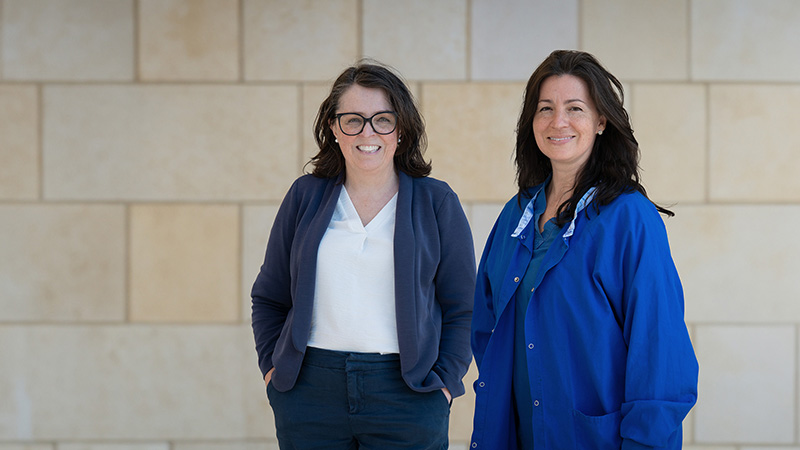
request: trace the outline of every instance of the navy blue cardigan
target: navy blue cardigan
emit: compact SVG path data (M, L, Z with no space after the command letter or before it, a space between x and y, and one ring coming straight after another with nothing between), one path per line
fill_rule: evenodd
M413 178L401 172L397 202L394 244L396 314L402 377L411 389L422 393L447 387L454 398L465 392L462 380L471 361L470 329L476 270L472 236L467 220L457 196L446 183L429 177ZM315 284L318 247L330 221L342 188L341 179L305 175L296 180L282 202L271 231L264 262L252 288L252 322L259 365L263 376L274 366L271 382L275 390L286 391L293 387L301 366L310 331Z

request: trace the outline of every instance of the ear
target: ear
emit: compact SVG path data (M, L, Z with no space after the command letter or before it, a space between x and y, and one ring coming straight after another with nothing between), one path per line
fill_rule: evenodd
M338 133L339 131L337 125L336 127L336 123L335 119L329 122L329 126L335 138L338 140Z
M605 130L607 123L607 118L606 120L605 116L600 116L599 120L598 121L598 131L601 132Z

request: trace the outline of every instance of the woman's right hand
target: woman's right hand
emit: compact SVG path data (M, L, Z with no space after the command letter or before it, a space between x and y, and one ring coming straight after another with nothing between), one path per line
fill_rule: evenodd
M264 378L265 381L265 385L268 385L271 379L272 373L273 373L275 369L273 366L267 373Z

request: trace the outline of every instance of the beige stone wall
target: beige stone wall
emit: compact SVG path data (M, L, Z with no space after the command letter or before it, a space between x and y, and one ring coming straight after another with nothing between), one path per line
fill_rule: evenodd
M653 198L672 205L678 216L665 220L686 294L686 315L701 365L700 400L685 424L687 449L800 449L798 330L800 323L800 125L800 2L789 0L0 0L0 450L276 450L272 420L257 367L249 327L249 293L278 203L313 151L311 120L333 77L360 56L371 56L397 67L409 81L427 120L434 175L449 182L460 195L471 222L479 251L502 203L514 193L512 157L515 124L525 80L553 48L580 48L594 53L625 83L629 110L643 153L643 178ZM472 395L454 401L451 432L454 449L466 449L471 427Z

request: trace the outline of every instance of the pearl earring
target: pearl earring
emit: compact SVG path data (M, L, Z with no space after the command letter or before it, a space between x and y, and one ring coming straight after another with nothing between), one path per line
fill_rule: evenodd
M597 133L598 135L602 135L603 134L603 130L599 130Z
M338 143L338 138L335 138L335 143Z

